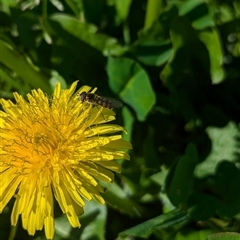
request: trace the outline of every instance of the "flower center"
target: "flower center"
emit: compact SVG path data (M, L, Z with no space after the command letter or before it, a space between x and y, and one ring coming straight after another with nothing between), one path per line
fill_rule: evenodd
M37 153L46 154L52 153L52 151L56 148L56 144L54 142L46 133L42 132L38 132L34 134L33 139L33 147L36 152L37 150Z

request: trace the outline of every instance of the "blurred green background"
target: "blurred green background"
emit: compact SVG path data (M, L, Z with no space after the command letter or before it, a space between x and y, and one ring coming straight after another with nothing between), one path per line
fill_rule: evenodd
M74 81L79 79L79 87L86 85L98 88L97 94L118 99L124 103L124 107L116 111L117 117L116 123L124 126L129 133L123 137L132 143L134 149L130 151L131 161L122 162L122 174L116 174L115 181L104 195L107 205L102 206L94 202L86 203L85 214L79 218L83 226L79 229L72 229L56 204L55 210L56 222L55 240L65 239L98 240L128 240L149 239L153 240L212 239L214 233L220 233L215 239L240 239L240 190L240 136L239 132L240 110L240 0L235 0L64 0L38 0L0 0L0 98L13 99L12 93L16 91L24 95L34 88L40 88L50 95L56 83L60 81L64 89ZM3 240L8 238L10 227L11 202L0 216L0 235ZM15 240L45 239L44 232L38 232L33 238L27 235L19 223Z

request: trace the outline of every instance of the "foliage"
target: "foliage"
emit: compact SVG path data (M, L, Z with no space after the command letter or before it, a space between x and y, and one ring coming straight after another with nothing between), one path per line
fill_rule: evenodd
M240 230L240 171L239 167L240 75L240 0L207 0L167 1L159 0L91 0L41 1L27 0L17 1L2 0L0 6L1 23L0 97L12 99L12 94L15 90L21 94L26 94L33 88L40 88L50 95L57 81L64 87L79 79L79 86L88 85L99 88L97 94L120 99L124 104L123 110L117 110L117 121L123 123L128 132L124 137L132 142L131 161L122 163L122 175L116 175L116 181L108 187L108 191L102 196L107 200L108 206L100 206L92 202L87 203L84 215L80 217L83 226L79 229L71 229L58 207L55 207L56 225L56 234L54 239L116 239L120 240L135 239L229 239L228 235L233 239ZM6 240L10 230L9 221L11 203L1 215L0 234ZM15 239L44 239L42 231L36 236L27 236L25 231L19 225Z

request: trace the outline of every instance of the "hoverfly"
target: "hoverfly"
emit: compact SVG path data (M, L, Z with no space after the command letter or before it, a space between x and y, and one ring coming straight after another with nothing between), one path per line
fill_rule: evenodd
M111 109L111 110L115 108L120 108L124 105L123 104L122 102L115 99L105 97L97 95L93 93L90 93L82 92L79 97L82 102L86 102L93 105L97 106L99 105L106 108Z

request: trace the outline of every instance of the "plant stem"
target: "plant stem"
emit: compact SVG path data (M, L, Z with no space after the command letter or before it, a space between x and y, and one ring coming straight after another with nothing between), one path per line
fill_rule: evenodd
M15 237L17 230L17 225L15 226L11 226L10 233L8 239L9 240L14 240L15 238Z
M45 19L47 18L47 0L42 0L42 18Z

